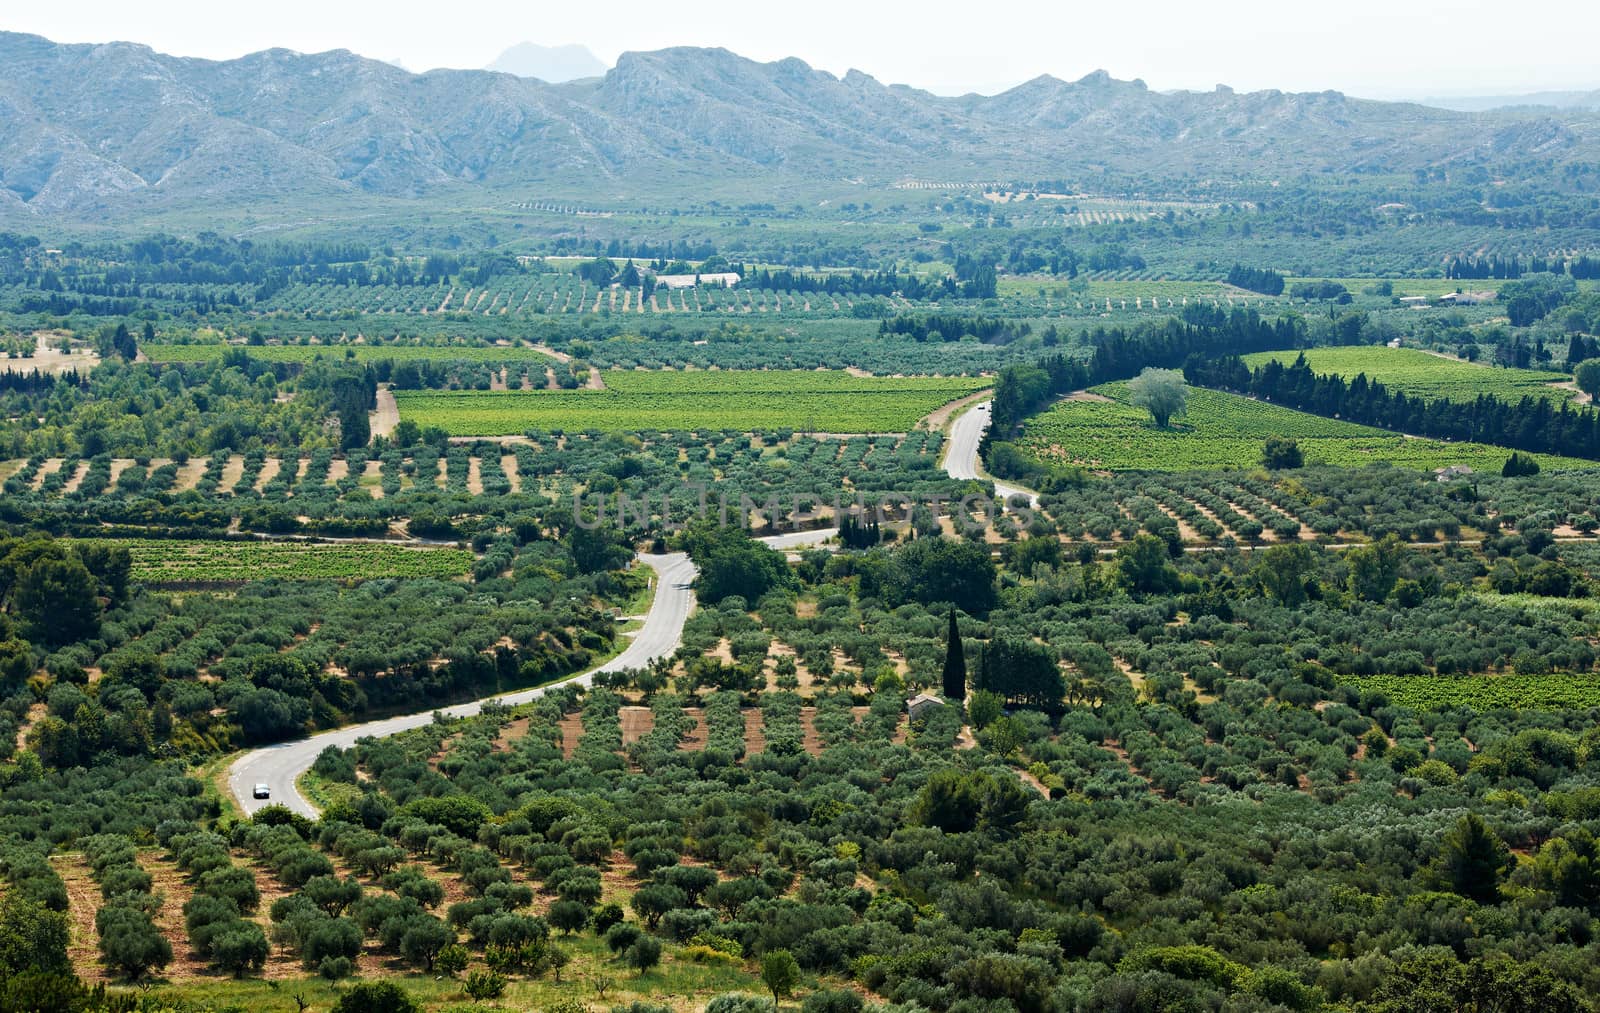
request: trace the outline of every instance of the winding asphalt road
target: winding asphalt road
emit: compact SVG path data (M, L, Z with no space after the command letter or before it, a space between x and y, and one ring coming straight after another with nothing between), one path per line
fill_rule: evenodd
M249 815L268 805L281 804L300 814L315 818L318 810L300 794L295 781L310 768L325 747L350 748L358 739L383 737L430 724L435 713L461 718L479 713L486 699L512 705L530 702L556 687L571 685L588 686L597 674L642 667L677 650L686 620L694 609L695 597L690 585L698 572L685 553L657 555L640 554L637 561L656 570L658 586L644 624L626 648L613 659L574 678L508 694L343 727L300 739L255 749L238 757L229 770L229 788L241 809ZM778 550L790 550L819 544L837 535L837 527L767 537L760 540ZM255 784L267 784L271 797L265 801L252 798Z
M295 780L309 769L322 750L330 746L346 749L363 737L384 737L432 723L435 712L459 718L479 714L485 699L330 730L302 739L271 745L245 753L233 763L229 773L229 787L242 810L249 815L267 805L280 804L304 816L315 817L318 811L299 793ZM645 667L654 659L672 654L678 648L683 628L696 600L690 585L697 571L684 552L661 555L640 554L639 562L656 570L658 587L642 628L623 651L608 662L578 676L560 682L486 699L513 705L534 700L557 686L589 685L598 673ZM267 801L252 798L254 784L267 784L272 797Z
M697 571L685 553L657 555L640 554L637 561L657 571L658 588L642 628L624 650L608 662L572 678L518 692L348 726L296 740L255 749L238 757L229 770L229 788L241 809L249 815L268 805L280 804L299 814L314 818L319 811L299 793L296 783L326 747L348 748L364 737L384 737L432 723L435 712L456 718L477 715L487 699L513 706L534 700L557 687L569 685L588 686L597 674L645 667L653 660L673 654L680 644L683 627L696 602L691 586ZM1032 490L993 480L981 472L977 450L990 421L992 402L984 402L969 409L952 426L944 467L952 479L992 481L997 495L1007 500L1024 495L1035 508L1039 498ZM761 540L775 549L791 551L825 542L838 534L836 527L766 537ZM264 783L271 793L268 800L253 799L253 787Z
M1025 496L1031 508L1038 508L1038 494L1022 487L992 479L981 471L978 450L984 433L991 423L992 401L985 401L970 408L955 421L950 432L949 445L944 464L945 471L952 479L992 481L996 494L1008 503L1014 496Z

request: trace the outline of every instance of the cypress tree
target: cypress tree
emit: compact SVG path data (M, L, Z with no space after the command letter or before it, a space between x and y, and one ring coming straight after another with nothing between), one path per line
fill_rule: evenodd
M948 699L957 700L964 700L966 695L967 674L963 647L957 624L956 610L952 608L949 615L949 630L947 640L947 649L942 678L943 695Z

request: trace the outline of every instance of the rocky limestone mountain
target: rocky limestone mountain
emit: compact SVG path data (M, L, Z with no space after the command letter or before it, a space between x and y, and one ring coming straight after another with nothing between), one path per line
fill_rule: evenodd
M273 49L225 62L172 57L136 44L62 45L31 35L0 33L0 214L93 220L109 211L236 208L253 202L455 197L555 181L581 186L609 180L638 190L660 179L838 178L1020 180L1105 172L1148 178L1271 178L1284 173L1409 169L1443 163L1533 155L1548 159L1593 158L1600 143L1600 116L1534 107L1477 114L1353 99L1337 93L1159 92L1097 72L1074 82L1040 77L999 95L944 98L852 71L839 78L792 58L762 65L721 49L679 48L623 55L605 76L557 84L488 71L439 70L418 74L341 50L308 55Z

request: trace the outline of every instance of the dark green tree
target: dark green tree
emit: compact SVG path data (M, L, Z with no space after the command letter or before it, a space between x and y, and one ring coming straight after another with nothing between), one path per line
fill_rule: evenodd
M1504 841L1489 828L1481 816L1476 813L1469 813L1463 817L1445 834L1439 854L1429 870L1443 888L1480 903L1491 904L1499 900L1501 882L1515 861Z
M1270 436L1265 442L1261 462L1265 468L1276 470L1301 468L1304 463L1303 452L1295 439L1275 436Z
M1158 536L1141 532L1116 551L1116 564L1120 582L1131 592L1138 595L1171 593L1179 587L1179 574L1172 564L1166 542Z
M966 698L967 673L963 645L958 627L956 610L952 608L950 612L947 636L947 647L942 674L942 690L945 697L952 700L960 701Z

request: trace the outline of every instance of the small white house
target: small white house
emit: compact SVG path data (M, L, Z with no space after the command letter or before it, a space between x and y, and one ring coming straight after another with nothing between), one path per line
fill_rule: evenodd
M910 698L906 705L909 719L914 722L928 715L933 708L945 707L945 701L940 697L927 693L923 693Z

